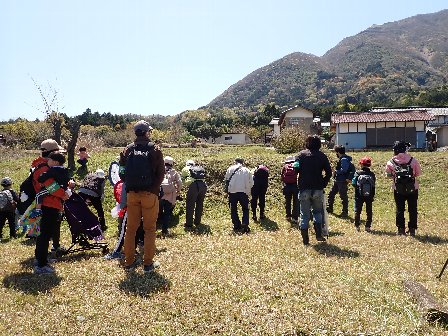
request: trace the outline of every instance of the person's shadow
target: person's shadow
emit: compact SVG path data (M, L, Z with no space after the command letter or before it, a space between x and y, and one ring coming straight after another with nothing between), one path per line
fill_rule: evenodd
M279 226L278 226L277 222L276 222L272 220L267 217L266 217L259 220L259 225L266 231L275 231L279 230Z
M3 287L15 290L20 291L26 294L37 295L40 293L44 293L49 291L60 284L62 278L55 273L49 274L36 275L29 272L22 272L18 273L15 273L8 275L3 278Z
M341 258L355 258L360 256L360 253L357 251L338 247L338 246L332 244L326 243L320 243L316 245L313 245L313 248L320 254L327 256L335 256Z
M171 282L165 277L157 272L153 272L148 274L140 274L136 272L128 272L126 278L119 283L119 289L124 292L128 294L136 295L142 297L149 297L154 294L170 290L171 286Z

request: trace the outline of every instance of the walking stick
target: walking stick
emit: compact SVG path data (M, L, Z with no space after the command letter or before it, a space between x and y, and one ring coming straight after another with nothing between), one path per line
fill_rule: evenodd
M437 277L440 281L441 277L442 276L445 269L448 265L448 259L447 259L440 273Z

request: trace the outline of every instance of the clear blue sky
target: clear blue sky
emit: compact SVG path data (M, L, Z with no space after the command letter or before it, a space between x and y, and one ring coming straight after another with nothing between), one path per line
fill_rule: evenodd
M175 115L187 109L194 109L207 104L230 86L253 71L293 52L303 52L321 56L344 38L357 34L374 24L382 24L415 15L436 12L448 7L447 1L437 0L327 0L304 1L300 0L173 0L169 1L133 0L0 0L0 120L22 117L32 120L44 118L42 101L31 77L49 93L48 84L58 91L59 111L72 115L81 114L87 107L97 112Z

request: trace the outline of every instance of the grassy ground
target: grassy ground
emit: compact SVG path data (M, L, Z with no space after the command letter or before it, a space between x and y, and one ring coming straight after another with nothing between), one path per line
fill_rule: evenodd
M377 195L374 205L373 233L356 232L352 221L330 216L331 235L328 242L317 244L313 237L309 248L302 245L299 231L284 220L283 202L278 175L284 156L262 147L234 148L164 149L164 155L172 155L179 163L179 169L187 158L192 158L205 164L210 175L209 191L202 227L194 233L187 233L183 230L184 206L178 203L171 229L171 237L157 240L157 259L162 266L154 275L144 275L139 268L136 273L126 274L116 263L102 259L99 251L66 256L56 264L57 274L53 276L34 276L32 272L34 246L23 238L0 243L0 335L115 335L207 335L212 334L235 335L440 335L448 333L446 327L427 323L421 319L415 303L403 290L403 279L414 279L422 283L443 303L447 302L448 272L440 281L435 279L448 255L447 217L448 153L412 153L420 160L424 174L420 179L419 226L416 238L395 236L394 205L389 181L383 175L384 166L391 152L352 153L356 162L366 153L374 159L373 169L378 177ZM241 236L231 235L231 222L220 182L228 165L236 155L246 157L249 166L264 162L271 168L272 175L267 204L267 219L260 223L251 223L252 234ZM19 181L26 176L28 166L36 152L1 152L0 173ZM106 170L109 162L116 157L118 150L107 150L94 154L89 164L91 169L102 168ZM108 216L108 240L112 246L116 238L116 221ZM114 205L109 186L104 206L107 212ZM67 224L63 223L63 244L69 246L70 238ZM340 202L337 198L334 212L340 211Z

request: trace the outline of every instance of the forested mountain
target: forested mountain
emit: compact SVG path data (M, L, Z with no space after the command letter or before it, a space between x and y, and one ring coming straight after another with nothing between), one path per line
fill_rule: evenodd
M273 102L279 106L292 106L298 104L310 108L338 105L345 101L360 105L383 105L400 104L405 97L419 91L444 85L448 79L448 9L432 14L419 15L395 22L373 26L354 36L346 38L321 57L298 52L286 56L253 72L229 88L210 103L209 107L247 108L251 106Z

